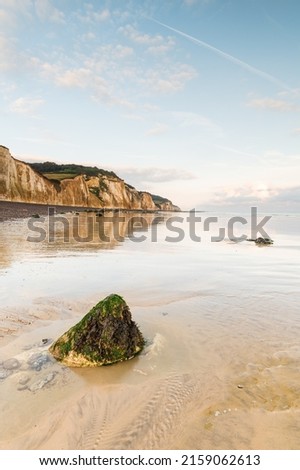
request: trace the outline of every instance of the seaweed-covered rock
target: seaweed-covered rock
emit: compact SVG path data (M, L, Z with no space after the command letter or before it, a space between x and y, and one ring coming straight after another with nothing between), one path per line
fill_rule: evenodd
M86 367L107 365L132 358L143 349L144 343L143 337L137 326L131 317L131 313L128 306L121 296L113 294L101 301L91 309L89 313L78 323L61 336L49 349L53 356L58 360L69 366L76 367Z

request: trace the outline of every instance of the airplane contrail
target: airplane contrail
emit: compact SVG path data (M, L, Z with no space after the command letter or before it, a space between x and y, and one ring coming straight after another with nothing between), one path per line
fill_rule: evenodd
M217 54L227 60L241 67L246 70L263 78L279 86L279 87L289 91L292 91L290 87L275 77L261 70L256 68L245 62L217 48L205 42L190 35L161 22L153 18L148 19L176 33L197 44L202 46L211 51Z

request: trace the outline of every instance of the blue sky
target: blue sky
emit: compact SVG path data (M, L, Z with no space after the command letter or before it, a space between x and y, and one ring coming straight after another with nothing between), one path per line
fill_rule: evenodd
M205 209L215 207L238 209L258 205L262 210L279 211L294 211L300 208L300 34L299 30L300 2L296 0L129 0L93 1L65 0L0 0L0 81L1 87L0 144L8 146L14 156L24 160L45 160L91 164L114 170L136 188L167 196L184 209L194 208Z

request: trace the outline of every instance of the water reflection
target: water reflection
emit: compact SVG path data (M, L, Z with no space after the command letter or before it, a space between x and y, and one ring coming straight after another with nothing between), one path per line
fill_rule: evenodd
M25 255L42 256L55 256L61 252L66 254L74 252L94 252L100 250L111 250L123 243L127 238L136 243L140 243L146 239L146 234L151 232L151 239L157 241L157 228L159 224L163 224L170 215L165 214L121 212L89 213L82 212L73 214L55 214L48 217L33 218L14 221L7 221L0 224L0 268L8 267L14 260L20 261L20 257Z

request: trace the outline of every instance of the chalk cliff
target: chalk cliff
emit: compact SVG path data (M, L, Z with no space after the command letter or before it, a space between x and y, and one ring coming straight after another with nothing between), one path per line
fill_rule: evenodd
M0 200L33 203L100 208L117 208L151 210L181 210L169 201L164 199L163 203L155 204L150 193L138 191L116 176L99 174L98 176L93 176L79 175L72 179L65 179L61 181L56 181L50 180L35 170L29 165L12 157L8 148L0 145Z

